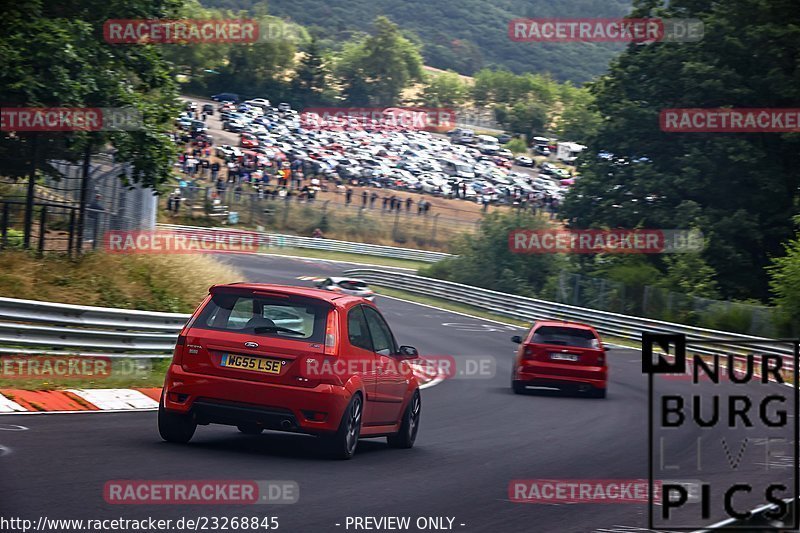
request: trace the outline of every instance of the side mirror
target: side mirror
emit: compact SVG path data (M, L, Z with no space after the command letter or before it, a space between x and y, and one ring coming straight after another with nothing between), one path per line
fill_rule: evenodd
M520 336L516 335L511 337L511 341L515 343L520 344L522 343L522 339Z
M419 354L417 349L411 346L404 346L399 347L397 355L402 359L415 359L419 357Z
M607 352L608 351L610 351L610 347L604 345L603 348L603 350Z

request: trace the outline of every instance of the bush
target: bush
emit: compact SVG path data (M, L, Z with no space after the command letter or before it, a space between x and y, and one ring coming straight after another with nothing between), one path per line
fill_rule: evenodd
M12 229L8 229L6 239L6 247L9 249L22 249L24 242L24 235L22 231Z
M505 148L516 154L521 152L522 154L527 153L527 147L524 140L519 138L515 138L505 144Z

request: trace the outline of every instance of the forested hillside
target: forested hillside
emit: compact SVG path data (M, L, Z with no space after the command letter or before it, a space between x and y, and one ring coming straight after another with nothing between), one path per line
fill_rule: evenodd
M552 18L586 17L609 17L625 15L631 10L631 0L500 0L489 2L482 0L415 0L404 2L388 0L269 0L268 7L270 14L292 20L301 24L322 41L342 41L352 36L353 32L367 31L372 21L379 15L385 15L404 30L414 34L422 44L425 63L434 67L454 70L463 74L472 74L483 67L505 68L517 73L530 72L541 73L550 72L555 79L582 82L606 71L610 59L621 50L621 46L592 43L522 43L509 40L507 29L509 20L522 17ZM230 9L251 9L258 0L202 0L203 5Z

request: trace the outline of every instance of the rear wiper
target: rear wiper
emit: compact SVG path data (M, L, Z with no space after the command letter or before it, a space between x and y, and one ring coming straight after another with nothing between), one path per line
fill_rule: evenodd
M254 333L258 334L261 333L272 332L270 331L286 333L302 336L305 333L278 326L261 326L254 328Z

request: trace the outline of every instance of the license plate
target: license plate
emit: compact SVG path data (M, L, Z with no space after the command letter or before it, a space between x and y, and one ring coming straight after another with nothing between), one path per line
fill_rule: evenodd
M282 361L274 359L268 359L241 355L227 354L223 354L221 361L221 367L240 369L272 374L280 374L282 365Z
M578 361L578 355L573 354L551 353L550 356L552 360L574 361Z

